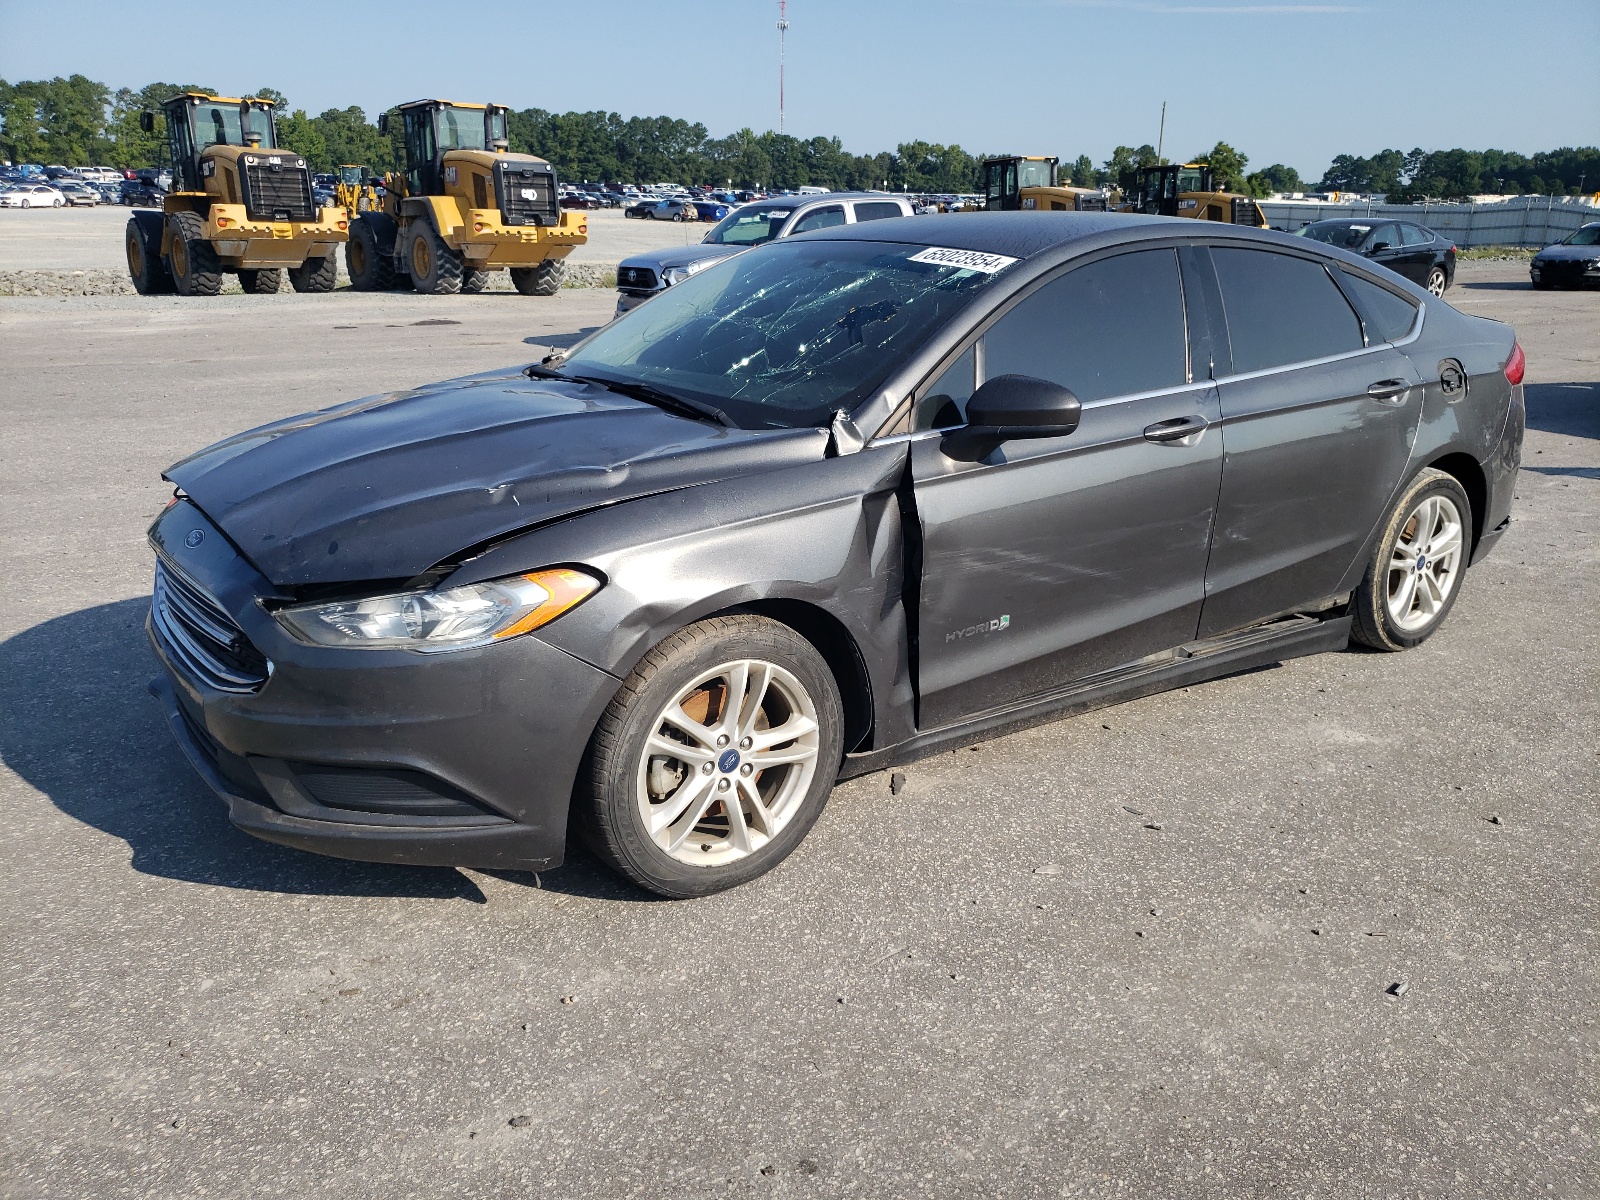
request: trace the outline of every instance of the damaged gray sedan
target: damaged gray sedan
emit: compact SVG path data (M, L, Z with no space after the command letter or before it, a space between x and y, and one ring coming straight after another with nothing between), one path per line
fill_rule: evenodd
M370 861L543 869L561 863L572 831L626 878L666 896L696 896L747 881L783 861L814 825L835 782L1029 723L1356 641L1386 651L1418 646L1447 618L1468 573L1507 528L1523 430L1522 353L1507 326L1465 315L1350 253L1266 231L1129 215L1002 213L877 221L777 241L697 273L560 358L356 402L239 434L168 469L178 494L150 531L158 565L148 633L164 668L152 687L185 754L247 833L311 851Z

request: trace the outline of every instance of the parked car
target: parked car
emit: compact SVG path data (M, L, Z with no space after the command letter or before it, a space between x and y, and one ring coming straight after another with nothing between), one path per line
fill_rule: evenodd
M731 210L728 204L713 200L696 200L691 203L697 219L703 221L719 221L725 218Z
M10 190L0 195L0 206L18 208L52 207L59 208L67 205L67 200L63 192L51 185L32 183L23 183L15 186Z
M1422 226L1407 222L1375 218L1360 219L1333 219L1313 223L1300 230L1302 236L1360 254L1419 284L1435 296L1442 296L1452 283L1456 264L1456 246L1447 239Z
M650 208L647 214L653 220L668 220L678 222L699 220L700 216L692 201L682 198L670 198L659 201Z
M582 193L568 192L562 194L559 201L560 207L565 209L584 210L592 210L602 207L599 201Z
M1116 214L986 213L841 225L768 244L703 273L544 362L331 407L230 438L167 469L178 495L150 529L158 562L148 632L163 669L152 688L183 751L244 831L289 846L371 861L541 870L561 862L570 824L611 868L663 896L697 896L749 880L784 860L813 825L836 781L1067 712L1358 642L1385 651L1418 646L1445 622L1468 574L1508 526L1523 429L1523 355L1509 327L1458 311L1358 255L1271 231Z
M697 245L659 250L629 257L618 266L618 317L679 281L742 250L800 232L837 225L912 215L912 207L906 200L877 193L837 193L815 202L790 198L755 203L732 210Z
M1543 249L1533 259L1530 265L1531 283L1536 288L1567 287L1572 288L1600 284L1600 221L1584 225L1561 242Z
M99 190L88 182L73 180L62 180L57 182L57 189L64 197L68 205L90 207L98 205L101 199Z
M650 215L650 211L658 201L651 197L645 197L626 203L623 208L623 214L625 218L647 219Z
M150 180L142 178L124 180L120 188L120 201L124 206L141 207L161 207L165 193L164 189Z

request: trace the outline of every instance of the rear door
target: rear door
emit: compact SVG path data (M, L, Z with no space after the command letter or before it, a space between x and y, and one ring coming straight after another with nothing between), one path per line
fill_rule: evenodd
M1214 245L1210 252L1225 313L1226 336L1218 339L1218 368L1224 457L1217 517L1199 632L1207 637L1312 605L1337 593L1394 493L1409 460L1423 396L1422 380L1405 355L1367 330L1321 261L1285 252Z
M918 644L919 726L928 729L1023 700L1193 639L1202 599L1204 572L1221 469L1216 396L1203 364L1192 373L1186 341L1184 297L1174 248L1121 253L1070 269L1024 296L919 396L914 425L924 431L964 423L964 404L981 380L1012 372L1056 381L1072 389L1083 403L1082 423L1070 436L1009 440L980 452L958 439L914 436L912 454L915 499L923 540ZM1187 422L1191 435L1166 441L1174 422Z
M1376 226L1364 241L1361 252L1371 260L1405 276L1405 252L1399 226L1393 222L1384 222Z

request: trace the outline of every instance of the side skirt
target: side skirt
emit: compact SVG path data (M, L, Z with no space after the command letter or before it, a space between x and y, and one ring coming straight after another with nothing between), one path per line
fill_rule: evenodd
M1352 618L1348 614L1327 616L1298 615L1237 632L1187 644L1175 650L1116 669L1022 703L980 713L961 722L923 733L890 747L846 755L838 779L844 780L922 758L956 746L996 737L1054 719L1303 656L1341 649L1348 643Z

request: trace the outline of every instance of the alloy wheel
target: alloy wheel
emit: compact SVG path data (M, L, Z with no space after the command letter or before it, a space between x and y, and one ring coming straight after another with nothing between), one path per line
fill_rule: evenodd
M1440 268L1434 268L1430 273L1427 280L1426 290L1436 297L1442 297L1446 289L1446 279L1445 272Z
M740 659L704 671L678 691L655 719L637 768L635 787L639 816L655 845L679 863L699 867L723 866L754 854L774 839L791 820L807 795L818 765L820 728L816 703L798 677L782 667L762 660Z
M1459 580L1464 541L1464 528L1460 511L1449 496L1436 494L1425 497L1405 520L1391 553L1386 596L1388 615L1397 628L1410 634L1428 625L1441 612Z

